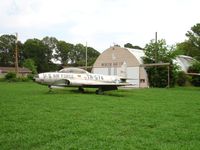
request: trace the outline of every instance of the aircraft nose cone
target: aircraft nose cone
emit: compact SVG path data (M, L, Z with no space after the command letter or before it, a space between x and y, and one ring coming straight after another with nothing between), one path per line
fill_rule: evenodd
M34 82L37 82L38 78L39 80L39 75L38 74L34 76L33 79Z

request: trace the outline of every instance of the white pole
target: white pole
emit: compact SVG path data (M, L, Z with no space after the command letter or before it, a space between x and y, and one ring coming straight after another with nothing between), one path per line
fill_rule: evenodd
M16 33L16 37L15 46L15 67L16 75L18 76L19 71L18 64L18 48L17 44L18 40L18 33Z
M86 44L86 52L85 57L86 55L86 61L85 65L86 71L87 69L87 41Z

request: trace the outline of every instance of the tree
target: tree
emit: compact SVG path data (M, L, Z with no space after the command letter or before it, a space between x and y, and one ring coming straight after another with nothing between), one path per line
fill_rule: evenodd
M31 70L32 72L32 74L36 74L37 72L37 66L35 66L35 62L31 59L26 59L23 63L23 67L25 67Z
M37 69L37 72L44 72L57 70L61 68L61 65L56 64L55 65L54 60L60 61L64 66L84 66L85 64L86 47L82 44L78 44L74 45L70 43L66 43L65 41L58 41L55 37L51 37L45 36L42 40L36 39L27 39L23 45L19 40L17 44L19 51L18 50L19 61L19 65L21 66L25 66L32 70L35 74L35 69ZM13 66L15 61L14 57L15 53L15 47L16 37L13 35L3 35L1 36L0 37L0 65L3 66ZM88 58L88 65L92 65L96 59L99 55L99 52L94 49L95 48L89 47L87 48ZM37 68L33 67L37 65Z
M172 86L175 84L176 74L176 69L177 69L176 65L172 65L172 59L175 58L176 54L174 50L174 47L171 47L167 46L165 40L161 39L163 40L158 40L158 42L156 44L152 39L149 44L146 44L144 52L145 52L145 56L143 59L143 60L145 64L154 63L170 63L170 86ZM163 67L154 67L146 68L147 73L148 75L150 86L155 87L166 87L168 83L168 71L166 66L161 66Z
M74 47L74 45L69 43L67 43L64 41L58 41L57 46L55 57L55 58L59 61L65 66L66 66L70 63L72 63L74 58L73 59L73 54L72 54Z
M126 43L125 45L124 43L124 47L128 48L137 49L143 50L144 49L139 46L134 46L130 43Z
M74 48L75 56L74 54L75 58L75 62L74 65L79 66L85 66L86 60L86 47L84 45L80 44L76 44ZM89 56L88 57L89 59Z
M42 43L47 46L48 46L48 47L52 52L56 50L57 50L57 48L58 40L54 37L49 37L47 36L42 39Z
M88 61L87 59L88 63L88 66L92 66L96 60L97 58L100 54L98 51L91 47L88 47L87 49Z
M182 54L190 56L198 60L200 60L200 23L197 23L197 24L192 27L191 26L191 31L189 31L186 33L186 37L188 38L187 40L181 43L177 44L177 50L181 52L182 52Z
M50 61L49 62L49 70L54 71L59 69L60 67L59 65L54 63L57 59L56 58L56 52L58 48L58 40L54 37L49 37L47 36L42 39L42 43L48 48L47 51L47 56L46 56L48 60L52 60Z
M30 58L34 61L36 66L37 66L37 72L43 72L50 71L49 63L50 65L51 63L51 54L50 54L48 46L43 44L39 39L29 39L24 43L23 50L23 54L25 59L29 59Z
M48 61L49 59L50 61L53 57L54 50L55 52L57 50L57 46L58 40L56 38L52 37L46 37L44 38L43 38L41 42L48 48L46 51Z
M129 48L133 48L133 45L131 43L127 43L123 45L125 46L123 47Z
M61 63L65 66L85 66L86 56L86 47L84 45L80 44L72 45L74 44L67 43L64 41L59 41L57 47L56 55L55 55L57 60L61 61ZM87 49L88 61L88 65L93 65L94 62L99 55L100 53L93 48L92 47L88 47Z
M14 54L16 38L14 35L3 35L1 36L0 37L0 66L10 66L14 65L14 58L15 52Z
M74 58L75 58L74 61L75 61L74 64L76 66L85 66L86 62L86 47L84 45L80 44L76 44L74 48L74 53L75 51ZM91 47L87 47L87 63L89 66L93 65L94 62L100 54L98 51Z

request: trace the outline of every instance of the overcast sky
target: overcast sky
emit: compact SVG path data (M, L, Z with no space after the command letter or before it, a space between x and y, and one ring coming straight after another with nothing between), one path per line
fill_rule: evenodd
M165 38L169 46L185 40L186 39L185 34L191 27L197 23L200 23L200 0L0 0L0 35L5 34L13 34L18 32L19 36L19 40L23 42L30 38L36 38L41 39L46 36L51 36L55 37L59 40L63 40L75 44L80 43L84 44L87 42L89 46L93 47L101 52L108 48L115 43L122 46L128 42L142 47L152 39L155 37L155 32L158 32L158 39Z

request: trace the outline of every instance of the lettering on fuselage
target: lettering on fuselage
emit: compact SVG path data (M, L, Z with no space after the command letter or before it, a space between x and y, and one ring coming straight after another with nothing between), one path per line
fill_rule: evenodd
M47 74L43 74L44 79L54 79L59 78L57 79L61 78L65 78L72 79L74 78L73 75L69 74L55 74L49 73Z
M104 80L103 76L101 75L94 75L90 74L89 76L88 74L86 80L102 80L100 81Z
M46 79L71 79L80 78L84 80L96 80L103 81L104 79L103 75L93 74L86 74L82 75L78 74L78 75L73 74L59 73L52 73L54 74L50 73L45 73L44 75L43 73L43 78Z

